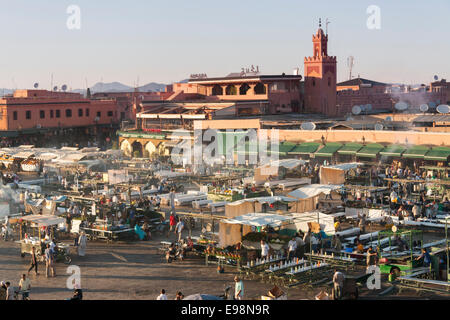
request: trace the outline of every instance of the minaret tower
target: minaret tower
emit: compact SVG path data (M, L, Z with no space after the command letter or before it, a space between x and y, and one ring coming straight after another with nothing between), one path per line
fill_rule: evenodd
M321 20L319 18L319 29L312 39L313 45L313 57L305 57L304 61L305 83L305 106L307 112L318 113L325 114L329 116L334 116L338 114L336 107L336 90L337 74L336 69L337 61L335 56L328 56L328 34L325 34L322 28Z

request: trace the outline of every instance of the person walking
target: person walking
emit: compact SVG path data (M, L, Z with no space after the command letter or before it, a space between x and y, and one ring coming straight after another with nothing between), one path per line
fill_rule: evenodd
M20 278L19 286L19 290L22 294L22 300L29 300L29 295L31 288L31 284L30 280L26 277L26 274L23 274L21 280Z
M85 252L87 244L87 238L84 231L82 231L78 241L78 255L83 257L85 256Z
M178 235L178 242L180 242L182 237L182 232L184 228L185 225L183 220L181 218L180 220L177 224L175 228L175 230Z
M6 289L6 300L13 300L15 299L14 294L14 290L9 281L5 283Z
M288 250L287 261L290 261L294 256L297 249L297 242L294 236L289 242L288 245Z
M51 249L50 244L47 244L47 247L45 251L46 267L46 276L48 279L49 275L49 269L51 269L52 277L55 277L54 261L54 257Z
M32 249L31 258L30 266L28 270L28 275L30 272L34 267L35 271L35 275L38 275L38 263L36 253L35 247L33 245Z
M238 279L240 278L236 276L234 279L235 283L235 300L243 300L244 294L244 286L242 280Z
M336 269L335 268L335 272L333 276L334 292L334 296L335 300L337 300L341 299L344 283L345 278L343 273L342 273Z
M261 240L261 258L264 260L268 259L269 253L269 245L263 240Z
M177 225L176 220L176 218L173 212L171 212L169 219L169 226L170 226L169 230L167 234L167 236L168 238L170 233L172 230L175 234L176 233L175 229L176 223Z

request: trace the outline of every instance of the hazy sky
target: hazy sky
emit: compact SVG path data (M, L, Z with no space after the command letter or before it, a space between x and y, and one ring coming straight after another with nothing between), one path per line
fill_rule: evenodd
M229 0L225 1L205 0L174 0L170 1L136 0L0 0L2 7L0 11L0 87L15 88L31 88L34 82L39 82L42 87L49 88L52 72L55 85L67 84L70 88L85 88L85 78L90 86L101 80L105 82L117 81L133 86L139 76L139 85L154 81L166 83L187 78L191 73L206 73L210 76L222 76L252 65L259 65L263 74L292 74L292 68L300 67L303 75L303 58L312 54L311 36L317 30L319 17L330 19L329 32L329 53L338 57L338 81L348 80L347 56L355 56L354 74L379 81L413 83L430 82L435 74L450 80L450 0L328 0L314 1L292 0ZM369 16L366 12L368 5L378 5L381 10L381 30L369 30L365 24ZM69 30L65 24L70 15L65 10L73 4L81 8L81 30Z

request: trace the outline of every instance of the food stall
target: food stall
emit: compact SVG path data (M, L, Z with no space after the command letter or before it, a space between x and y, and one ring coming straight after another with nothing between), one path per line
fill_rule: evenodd
M51 238L55 237L53 227L63 224L66 221L62 218L50 215L27 215L29 216L24 216L17 220L20 225L20 240L16 242L20 244L20 251L22 258L27 254L31 254L34 246L38 261L44 261L44 251L47 244L51 242ZM70 264L71 260L70 255L70 246L62 243L55 243L58 249L56 257L57 262L62 261L67 264ZM26 232L24 238L22 235L23 228L26 228ZM44 232L45 228L50 236L46 237ZM31 232L29 232L31 228Z

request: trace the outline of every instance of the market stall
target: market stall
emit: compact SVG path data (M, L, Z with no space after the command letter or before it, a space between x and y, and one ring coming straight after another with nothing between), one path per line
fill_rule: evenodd
M353 163L345 163L329 166L322 166L320 169L320 183L326 185L331 184L336 185L345 183L345 176L347 171L351 170L363 165L364 164L355 162Z
M20 223L20 240L16 242L20 244L20 251L22 258L27 254L31 254L34 246L38 261L44 261L44 251L48 243L50 243L51 239L56 237L54 227L64 224L65 220L62 218L54 216L34 215L28 215L20 218L18 222ZM62 243L56 243L57 248L56 259L57 262L61 261L69 265L71 261L70 254L70 246ZM26 236L22 236L23 232Z
M319 199L323 195L328 195L332 192L337 190L342 187L338 185L331 185L313 184L295 190L289 193L287 196L296 199L296 202L291 205L290 212L296 212L298 213L312 211L316 209Z

